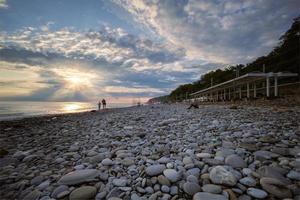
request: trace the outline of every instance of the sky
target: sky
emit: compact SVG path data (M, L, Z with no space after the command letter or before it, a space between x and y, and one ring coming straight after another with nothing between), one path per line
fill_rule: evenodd
M214 0L60 0L0 0L0 100L57 101L94 101L105 98L110 102L129 102L136 98L145 101L149 98L168 94L179 85L192 82L198 80L202 74L214 69L236 64L245 64L260 56L265 55L276 46L281 35L291 26L293 19L300 14L299 0L230 0L226 1Z

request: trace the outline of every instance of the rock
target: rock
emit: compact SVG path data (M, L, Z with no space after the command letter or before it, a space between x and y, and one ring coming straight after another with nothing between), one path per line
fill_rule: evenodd
M261 178L260 181L260 183L263 189L271 194L272 194L277 197L281 199L288 198L292 197L292 193L291 193L290 189L288 189L284 183L277 179L273 178Z
M263 161L266 160L270 160L274 154L272 153L273 152L260 150L255 152L254 153L255 160Z
M38 200L40 197L42 193L41 192L37 190L33 190L33 191L27 194L22 200Z
M255 179L254 179L250 177L245 177L241 179L238 181L242 184L246 186L252 187L256 185L256 183Z
M61 178L58 182L59 184L68 185L75 185L81 183L92 181L99 175L99 171L94 169L85 169L83 170L78 170L71 172L67 174L62 177Z
M218 159L204 158L203 161L208 164L211 165L222 165L225 163L223 161Z
M107 194L107 192L105 191L101 192L100 192L96 195L95 200L101 200L105 199L105 197Z
M189 182L193 182L198 184L198 182L199 182L197 177L193 175L190 175L185 179Z
M111 159L107 158L105 158L105 159L101 161L101 164L105 166L109 166L113 164L113 161Z
M247 176L251 174L252 172L253 171L249 168L243 168L242 171L243 174Z
M183 188L184 192L192 196L193 195L198 192L201 191L201 188L198 184L190 182L187 182L183 184Z
M263 199L267 197L268 195L265 191L260 189L254 188L248 188L247 190L247 194L255 198L259 199Z
M223 191L223 195L226 195L226 198L229 194L229 199L232 200L237 200L237 198L234 192L232 192L234 191L230 189L226 189Z
M265 135L267 136L260 137L259 140L260 142L267 143L271 143L272 144L278 142L278 139L276 137L269 135Z
M232 149L226 148L222 148L221 150L216 152L216 156L226 157L235 153L236 152Z
M207 185L203 185L202 190L205 192L211 193L218 194L222 192L222 190L221 186L212 184L205 184Z
M65 159L63 158L57 158L57 160L56 158L54 162L58 164L59 164L65 161Z
M40 156L36 155L32 154L34 155L29 155L24 158L23 158L22 162L31 162L39 158L39 157Z
M94 198L96 194L97 189L95 187L91 186L84 186L80 187L72 191L69 197L69 200L89 200L94 199Z
M117 187L114 187L116 188L111 189L107 195L106 198L107 199L120 197L119 196L124 192Z
M31 185L37 186L38 185L42 183L45 178L42 176L38 176L34 177L31 181Z
M105 155L99 154L91 157L87 157L87 161L92 164L97 164L102 161L105 157Z
M79 146L75 145L71 145L73 146L70 146L69 151L71 152L78 151L79 150Z
M252 152L253 151L255 151L259 148L255 145L257 144L249 143L240 143L239 147L240 145L240 147Z
M293 171L290 171L287 175L288 178L295 180L300 181L300 173L292 170Z
M225 164L232 166L234 168L243 168L247 166L245 161L239 156L235 154L233 154L228 156L227 156L225 160Z
M133 193L130 198L130 200L141 200L141 198L135 193Z
M163 164L168 164L166 163L170 162L170 158L165 157L161 157L158 161L157 159L158 163Z
M127 184L127 180L125 179L113 179L113 183L112 181L113 185L114 185L118 187L125 187Z
M257 173L262 177L268 177L277 179L286 184L290 184L290 180L286 179L276 168L268 166L264 166L260 167L257 171Z
M187 175L192 175L196 177L199 177L200 173L200 169L198 168L193 168L188 170L187 169L186 175L189 176Z
M135 165L133 164L135 163L133 158L125 158L121 161L122 165L127 166Z
M187 156L188 157L184 157L183 159L183 163L186 165L193 163L193 162L192 158Z
M199 153L195 155L199 158L210 158L213 156L209 153Z
M161 191L165 193L169 193L170 192L170 188L168 186L164 185L163 186L162 184Z
M160 184L162 185L171 186L171 184L169 180L164 176L163 175L159 175L157 179Z
M36 187L37 189L41 191L45 189L50 185L50 181L48 180L47 180L43 182Z
M64 185L61 185L59 186L53 190L52 194L51 195L52 198L57 198L55 199L61 198L67 195L68 193L69 195L69 187Z
M244 194L240 196L239 196L238 200L249 200L253 199L249 196Z
M235 185L237 181L235 177L231 172L227 171L224 167L220 166L216 166L211 170L209 174L210 178L211 179L213 183L218 184L222 184L230 186L234 186Z
M282 156L286 156L290 155L290 153L289 148L274 147L271 151L271 152L282 155Z
M172 182L176 182L180 179L180 175L176 170L172 169L166 169L163 171L163 175L164 174L166 178Z
M165 169L166 168L165 165L157 164L159 165L152 165L146 168L145 171L147 175L151 176L155 176L161 174Z
M193 197L193 200L227 200L227 198L225 196L217 194L213 194L205 192L200 192L196 193Z
M170 193L171 195L175 195L178 194L178 187L176 186L171 186L170 189Z

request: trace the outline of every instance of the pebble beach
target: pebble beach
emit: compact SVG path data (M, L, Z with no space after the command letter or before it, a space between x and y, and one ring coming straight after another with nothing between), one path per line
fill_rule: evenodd
M90 199L127 200L171 200L182 199L205 200L241 200L268 199L272 200L283 199L287 200L300 199L300 107L248 106L214 105L203 105L198 109L187 109L187 105L180 104L154 105L108 110L104 112L91 112L30 118L12 121L0 121L0 199L49 200L86 200Z

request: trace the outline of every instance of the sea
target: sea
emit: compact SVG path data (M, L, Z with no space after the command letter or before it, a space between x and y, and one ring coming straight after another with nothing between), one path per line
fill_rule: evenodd
M0 121L7 120L22 118L34 116L54 114L71 113L81 112L99 109L97 103L93 102L48 102L26 101L0 101ZM107 104L107 108L115 108L128 107L133 105L122 103L111 103Z

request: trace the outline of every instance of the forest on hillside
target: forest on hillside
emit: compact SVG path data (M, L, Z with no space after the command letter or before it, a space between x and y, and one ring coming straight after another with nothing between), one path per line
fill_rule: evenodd
M192 83L181 85L171 92L169 95L152 99L152 101L173 101L177 99L183 99L187 97L187 95L205 88L210 87L212 80L214 85L220 83L221 83L236 77L236 71L238 70L240 76L247 73L252 72L263 71L263 65L266 72L292 72L300 74L300 16L298 16L294 21L289 30L279 38L279 42L277 46L266 56L262 56L258 58L252 62L245 65L240 64L233 66L228 66L223 69L218 69L207 73L201 76L200 80ZM292 78L288 81L299 81L300 77L299 75L298 77Z

